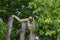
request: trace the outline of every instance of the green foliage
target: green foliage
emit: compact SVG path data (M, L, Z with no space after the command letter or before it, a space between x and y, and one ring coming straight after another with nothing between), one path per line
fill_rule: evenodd
M40 37L44 38L42 40L51 40L51 38L50 38L52 36L52 40L54 40L54 38L55 38L55 40L56 40L57 37L56 36L58 34L58 30L60 29L59 25L60 26L60 0L34 0L34 1L29 3L30 6L32 6L32 8L34 8L34 10L33 10L33 15L38 16L34 18L38 20L36 20L36 23L37 24L36 27L38 27L37 29L39 30L36 31ZM55 35L55 37L53 37ZM45 37L46 39L44 39ZM46 36L48 36L46 37ZM38 26L39 26L39 27ZM59 32L60 32L60 31ZM38 32L39 32L39 33ZM60 36L59 37L60 37ZM48 38L48 39L47 39Z
M21 18L28 18L30 16L34 17L35 21L36 28L32 30L34 31L32 32L35 32L38 36L39 34L39 37L43 40L60 40L60 0L11 0L11 5L8 9L7 5L8 1L7 0L1 1L3 0L0 0L0 16L3 20L3 21L7 22L7 18L13 14L16 15ZM17 26L20 24L15 20L14 21L14 25L11 37L11 40L19 40L19 33L16 32L16 30L19 30L21 26ZM1 36L0 39L3 40L5 34L5 32L3 33L4 35ZM5 31L7 28L8 27L4 28L6 27L3 28L5 29L1 29L0 27L0 30L3 32L3 30ZM26 40L28 40L28 36L27 38L28 35L27 34L29 34L29 32L26 33ZM18 9L18 10L20 13L21 14L17 13L16 14L16 9ZM3 24L1 25L5 25L7 24ZM0 33L0 35L1 35L1 34ZM2 38L1 39L1 37L2 37Z
M0 22L0 40L5 40L6 36L7 29L8 25L6 23L2 22Z

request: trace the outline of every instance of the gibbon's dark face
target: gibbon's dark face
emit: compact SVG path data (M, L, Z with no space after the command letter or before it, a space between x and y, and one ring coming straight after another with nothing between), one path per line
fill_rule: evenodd
M32 24L33 20L34 19L29 19L30 24Z

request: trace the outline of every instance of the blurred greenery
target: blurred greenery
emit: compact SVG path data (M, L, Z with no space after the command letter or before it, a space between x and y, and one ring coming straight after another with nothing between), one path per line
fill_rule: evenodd
M8 23L7 25L8 19L9 17L14 14L15 15L21 18L28 18L30 16L34 17L35 21L36 26L35 24L36 27L33 31L37 34L35 35L39 35L39 38L42 40L60 40L60 0L11 0L11 2L7 2L10 0L0 0L0 18L2 18L3 22L0 22L0 40L5 40L5 36L8 26L7 27ZM19 40L19 32L17 32L18 29L19 31L21 27L21 23L17 22L17 20L14 20L14 22L13 26L14 24L13 29L11 35L11 40ZM25 30L27 30L26 35L26 40L28 40L29 32L28 28ZM8 4L9 3L11 4Z
M4 40L6 38L6 34L8 25L6 23L2 22L0 22L0 40Z

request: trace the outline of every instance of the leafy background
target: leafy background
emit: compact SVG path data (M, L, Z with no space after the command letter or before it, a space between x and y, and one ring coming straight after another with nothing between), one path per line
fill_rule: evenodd
M37 33L35 34L38 35L41 40L60 40L60 0L10 0L12 1L6 0L0 0L0 19L3 19L1 20L0 21L0 40L5 40L7 30L8 26L7 21L8 23L8 19L11 15L15 15L21 18L28 18L30 16L34 17L35 21L36 26L35 24L36 28L35 29L37 30L33 31ZM11 40L19 40L19 34L18 29L19 31L21 27L21 23L17 22L17 20L14 20L14 22L13 26L14 24L13 29L11 35ZM28 40L29 33L29 29L27 27L26 32L26 39L24 40ZM9 3L10 3L10 4L9 5Z

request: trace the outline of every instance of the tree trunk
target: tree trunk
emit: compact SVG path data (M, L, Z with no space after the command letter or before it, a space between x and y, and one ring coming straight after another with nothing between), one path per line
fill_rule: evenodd
M7 0L7 5L8 11L7 9L8 13L7 18L9 18L10 17L12 13L11 12L11 1L13 0Z
M10 17L8 23L8 30L6 36L6 40L10 40L11 30L12 32L13 22L14 18L12 17Z
M20 40L25 40L25 32L26 26L26 22L22 22L22 25L20 33Z

